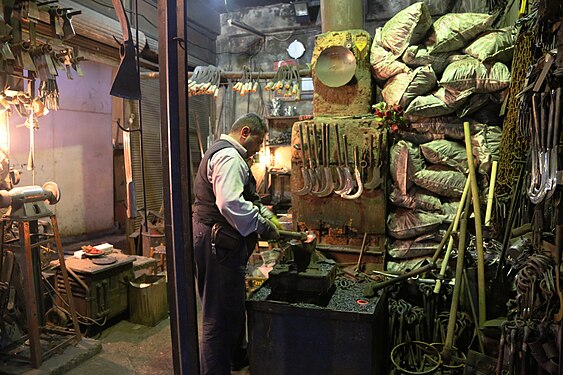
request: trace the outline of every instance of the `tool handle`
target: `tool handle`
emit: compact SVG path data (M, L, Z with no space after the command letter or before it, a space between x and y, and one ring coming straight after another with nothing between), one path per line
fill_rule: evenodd
M329 124L325 124L326 129L325 130L325 151L326 149L325 155L325 159L326 167L330 167L330 135L329 130L330 132L330 126Z
M310 135L310 130L308 125L306 125L307 144L308 145L309 155L309 166L311 170L313 167L313 153L311 140Z
M554 126L554 137L553 141L554 149L559 143L560 139L561 125L561 100L562 102L561 94L563 90L563 87L557 87L555 94L555 103Z
M337 149L337 160L338 166L341 166L342 161L341 160L341 151L339 137L338 125L336 123L335 125L335 137Z
M296 232L283 230L279 230L278 232L280 236L281 237L290 238L300 240L302 241L307 239L307 234L303 232Z
M306 161L305 156L304 145L303 128L303 124L301 123L300 122L299 127L300 142L300 146L301 158L303 163L303 167L305 167Z
M313 134L314 152L315 166L318 167L320 163L319 162L318 156L319 152L317 136L317 129L316 124L313 124Z
M348 151L348 147L347 136L346 134L343 135L344 149L344 155L345 167L349 167Z
M374 134L370 134L370 139L369 158L369 166L371 167L375 166L373 165L374 161Z
M436 263L431 263L424 266L420 267L415 270L410 271L404 274L398 276L394 278L385 280L386 281L371 284L371 288L375 291L379 290L402 281L418 275L429 271L437 268Z

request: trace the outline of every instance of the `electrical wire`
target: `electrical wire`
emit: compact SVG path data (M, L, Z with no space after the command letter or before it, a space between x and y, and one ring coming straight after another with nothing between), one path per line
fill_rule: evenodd
M42 278L45 283L48 287L47 290L52 300L54 307L58 308L62 312L67 315L68 318L71 314L68 310L61 306L56 304L55 296L57 296L62 303L67 307L70 308L69 304L42 273ZM93 318L83 315L76 311L76 314L80 324L85 325L94 325L103 326L106 324L109 314L107 313L102 317L97 320Z
M104 6L113 9L113 7L111 4L109 5L99 0L90 0L93 2L101 6ZM141 17L148 23L155 28L158 29L158 26L153 23L145 16L141 14L140 17ZM132 10L124 7L125 11L126 12L132 15L132 14L136 13ZM155 5L150 3L145 0L143 0L145 3L157 8Z

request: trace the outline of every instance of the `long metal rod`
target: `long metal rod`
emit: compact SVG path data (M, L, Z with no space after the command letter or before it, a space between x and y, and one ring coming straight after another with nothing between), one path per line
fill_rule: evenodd
M454 340L455 328L457 321L457 313L461 291L464 262L467 227L467 223L471 205L471 191L469 191L466 198L465 202L460 202L460 205L464 205L465 210L460 221L460 231L458 245L458 250L455 277L455 282L447 328L447 332L443 350L443 352L449 361L454 345Z
M452 232L457 232L461 216L467 195L469 194L470 188L470 179L468 178L465 185L456 213L453 223ZM454 245L454 238L450 234L448 241L448 245L446 249L442 263L441 262L440 276L444 277L449 263L449 259ZM438 279L435 286L434 291L435 294L439 294L441 290L442 280Z
M147 201L146 186L145 167L143 147L144 143L143 136L143 127L142 104L142 98L138 102L139 128L139 147L141 167L142 191L144 215L143 224L144 230L148 235L148 212ZM140 82L140 47L138 42L139 40L139 11L138 0L135 0L135 21L136 37L135 42L136 60L137 70L139 77Z
M484 258L483 237L483 232L480 208L479 193L475 168L471 139L470 126L469 122L464 122L464 131L467 156L470 177L474 216L475 223L476 245L478 258L477 262L478 280L478 294L479 326L482 326L486 319L486 301L485 278Z
M186 75L187 51L181 49L181 42L186 40L187 0L158 0L159 61L160 81L161 125L163 173L163 189L165 212L165 225L168 280L168 291L170 314L173 364L175 374L199 374L199 361L197 311L195 296L195 286L191 218L192 214L191 203L190 164L188 120L187 113L187 79Z
M271 79L275 77L278 71L269 71L265 72L261 71L259 72L246 72L245 76L254 79ZM234 80L243 78L243 71L222 71L221 74L221 78L226 79L232 79ZM159 72L142 72L141 75L141 79L159 79ZM311 77L311 69L300 69L298 72L300 77ZM193 72L188 72L188 78L192 78Z

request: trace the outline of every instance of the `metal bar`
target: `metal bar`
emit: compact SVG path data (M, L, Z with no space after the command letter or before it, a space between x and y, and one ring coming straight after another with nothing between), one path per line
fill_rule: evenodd
M375 295L375 292L379 290L399 282L435 269L437 264L431 263L420 267L416 269L400 275L394 278L390 279L380 282L374 282L370 283L368 287L372 293L371 296ZM369 296L371 294L367 293L365 294Z
M30 363L33 368L38 368L42 362L38 314L36 285L38 281L34 276L33 267L33 260L30 237L30 225L29 221L19 222L19 235L24 244L25 254L25 265L20 265L20 269L24 269L25 275L23 282L24 286L26 320L29 336L30 358Z
M356 272L359 272L360 270L362 258L365 251L366 246L366 242L368 233L366 231L364 234L362 243L359 256L358 259L355 269Z
M485 217L485 227L491 227L491 222L492 210L494 198L494 191L496 183L496 178L498 166L498 161L494 160L492 163L491 178L489 187L489 191L487 201L487 205Z
M469 191L466 198L466 202L460 203L464 205L465 209L460 222L460 229L455 276L456 281L454 287L447 328L447 332L442 354L448 362L453 352L455 328L457 321L457 313L461 291L464 262L467 227L467 223L469 216L471 200L471 191Z
M77 344L81 339L81 334L77 315L69 279L64 257L61 239L60 236L56 216L54 215L50 217L53 229L53 234L54 234L61 271L63 278L65 289L67 296L67 300L69 307L73 323L73 327L75 331L75 336Z
M168 292L169 299L173 363L175 374L199 374L199 361L197 311L195 296L195 286L191 218L192 214L190 174L191 170L191 156L189 150L190 135L188 131L187 84L187 51L181 47L186 39L187 21L187 0L158 0L158 11L159 54L161 121L162 156L163 166L163 190L165 213L166 254L169 285Z
M478 294L479 326L482 326L486 319L486 302L485 279L484 257L483 240L483 232L480 208L479 193L477 182L471 139L470 126L469 122L464 122L464 128L465 142L470 176L473 207L475 222L476 246L478 258L477 264L478 278Z
M278 71L268 71L266 72L246 72L245 76L254 79L271 79L275 77ZM222 79L231 79L235 80L243 78L243 72L231 71L224 71L220 73ZM141 79L159 79L159 72L141 72ZM310 77L312 72L311 69L300 69L298 72L301 77ZM193 74L193 72L187 72L188 78L190 78Z

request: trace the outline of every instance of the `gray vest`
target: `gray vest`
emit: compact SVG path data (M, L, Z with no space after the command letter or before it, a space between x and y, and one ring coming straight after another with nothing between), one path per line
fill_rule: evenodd
M207 167L209 159L218 151L228 147L235 148L232 144L225 140L218 140L205 152L204 156L199 165L198 171L194 183L194 191L195 201L193 207L193 215L194 219L201 223L211 225L218 223L230 226L226 219L222 216L215 202L216 198L214 193L212 184L208 181L207 174ZM256 191L256 181L250 170L248 182L244 187L243 194L244 200L258 203L260 199Z

